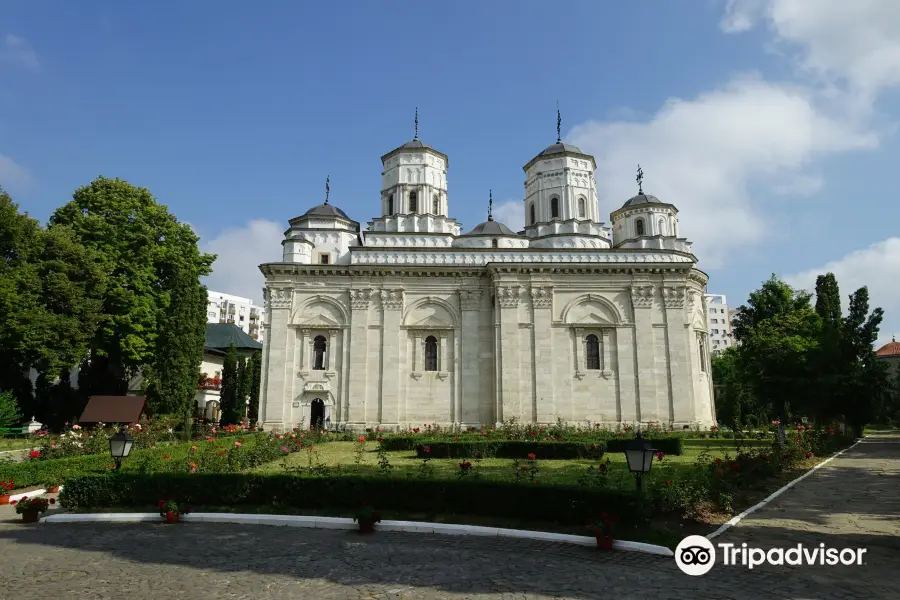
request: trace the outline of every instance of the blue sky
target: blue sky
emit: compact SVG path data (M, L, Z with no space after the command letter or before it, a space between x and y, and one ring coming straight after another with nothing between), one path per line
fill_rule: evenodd
M643 165L646 189L681 209L682 229L711 278L709 288L739 305L773 271L804 287L824 268L836 271L845 296L864 283L887 313L883 340L900 331L900 207L891 180L900 151L897 132L900 73L900 8L875 0L724 0L613 2L460 1L447 3L353 2L48 2L33 0L0 6L0 182L29 213L43 220L78 187L101 173L146 187L200 233L204 247L221 255L209 283L214 289L258 298L262 280L254 265L279 258L281 234L288 219L322 201L325 175L331 174L333 202L364 224L379 211L380 155L412 138L414 107L420 108L420 138L449 155L450 212L468 229L485 218L488 189L493 189L497 215L514 227L523 221L523 165L555 138L556 101L562 106L563 137L597 156L600 212L607 215L633 194L636 163Z

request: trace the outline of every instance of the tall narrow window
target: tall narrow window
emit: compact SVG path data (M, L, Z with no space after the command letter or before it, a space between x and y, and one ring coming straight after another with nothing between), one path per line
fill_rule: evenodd
M707 372L706 363L706 347L703 340L702 336L700 336L698 341L699 347L700 367L702 372Z
M585 218L586 214L585 202L584 198L579 198L578 201L578 213L580 218Z
M437 341L434 336L428 336L425 341L425 352L424 356L425 360L425 371L438 371L438 350Z
M635 222L635 226L636 236L645 236L645 228L643 219L637 219Z
M600 370L600 349L598 337L593 334L591 334L586 337L586 368L590 370Z
M498 248L498 240L496 239L492 239L491 243L493 248Z
M409 193L409 209L410 213L417 213L417 193L414 191Z
M389 215L393 215L394 213L394 195L390 194L388 198L387 209L387 214Z
M533 202L530 206L530 224L534 225L536 222L536 211L534 203Z
M554 196L551 200L551 218L555 219L559 217L559 199Z
M433 198L432 209L432 214L436 215L439 214L439 197L435 194Z
M313 369L316 370L325 370L325 361L327 345L325 336L318 335L314 338L313 353L314 360Z

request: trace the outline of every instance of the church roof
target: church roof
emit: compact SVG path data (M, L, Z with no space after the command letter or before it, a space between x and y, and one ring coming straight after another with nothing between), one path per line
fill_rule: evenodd
M505 225L490 218L489 220L479 224L475 227L471 231L464 235L492 235L515 236L518 235Z
M900 357L900 342L898 342L894 339L892 341L876 351L876 357L882 358L891 357Z
M634 196L628 200L623 204L623 208L640 204L663 203L658 197L651 195L641 193Z
M429 151L443 158L447 167L449 167L449 159L447 155L422 142L417 138L405 143L382 156L382 163L386 162L391 157L405 151Z
M323 203L308 210L303 216L320 216L337 217L352 221L344 211L333 205Z
M226 323L211 323L206 325L205 349L226 350L232 345L239 349L243 349L262 350L262 344L255 340L234 324Z
M585 154L582 150L576 146L560 142L556 142L543 150L538 156L562 153L563 152L569 152L581 154Z

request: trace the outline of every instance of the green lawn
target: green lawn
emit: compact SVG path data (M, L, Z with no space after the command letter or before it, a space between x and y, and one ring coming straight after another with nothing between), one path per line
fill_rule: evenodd
M34 439L23 437L21 438L0 438L0 451L27 449L37 445Z
M279 472L288 469L302 467L319 464L339 469L349 473L378 473L377 442L367 442L363 461L356 465L355 442L329 442L315 446L312 456L308 451L291 454L283 459L259 467L255 472ZM539 471L535 478L543 483L575 484L590 466L610 460L609 482L612 486L629 488L634 486L634 478L628 470L623 453L609 453L600 461L588 459L558 460L538 460ZM721 456L727 453L736 454L734 440L707 439L703 440L685 440L683 456L666 455L662 461L656 461L648 480L676 478L679 470L693 464L702 451L708 451L711 456ZM486 479L511 481L515 479L512 459L472 459L475 469ZM393 451L387 453L393 475L406 476L418 476L421 472L423 461L417 458L413 451ZM435 477L453 478L459 470L460 459L431 459L428 463ZM754 445L768 443L756 441ZM528 461L520 461L520 465L525 465Z

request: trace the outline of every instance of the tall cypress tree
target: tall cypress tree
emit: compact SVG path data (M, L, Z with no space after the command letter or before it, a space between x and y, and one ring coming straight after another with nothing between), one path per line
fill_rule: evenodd
M249 399L248 416L251 426L255 426L259 419L259 405L261 381L261 352L254 352L251 357L248 369L250 373L250 380Z
M220 390L221 424L224 425L237 424L240 420L240 414L237 407L238 399L237 354L235 346L231 345L228 350L223 364L222 381Z
M843 320L842 340L843 356L846 366L846 382L838 407L857 436L862 435L862 429L875 415L876 407L882 403L889 387L889 377L884 365L876 361L874 346L883 317L883 311L880 307L869 311L869 296L867 287L862 287L851 295L847 315Z
M250 382L250 377L249 364L247 358L243 356L239 358L237 371L238 375L238 399L237 406L242 420L246 415L247 403L249 398Z
M839 285L833 273L828 273L817 277L815 288L816 296L815 311L823 319L818 350L812 358L813 365L819 376L815 384L816 390L815 401L807 403L810 411L820 422L834 417L844 391L847 364L843 357L842 344L843 325Z

